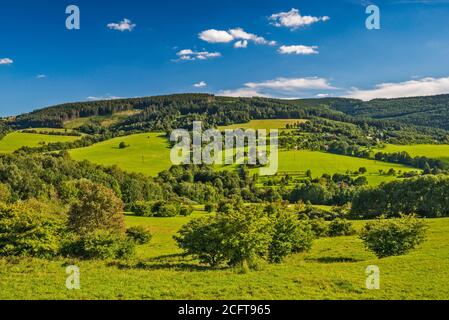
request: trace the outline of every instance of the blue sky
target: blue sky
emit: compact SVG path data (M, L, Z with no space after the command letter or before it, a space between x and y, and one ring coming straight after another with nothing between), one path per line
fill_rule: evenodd
M106 98L143 96L187 92L203 92L235 96L263 96L289 98L328 96L350 96L365 99L388 97L449 93L449 1L376 1L381 13L381 30L368 30L365 26L367 1L349 0L334 1L244 0L147 1L137 0L120 1L92 0L54 1L4 0L0 12L0 116L12 115L63 102L92 100ZM80 8L81 30L69 30L65 29L66 7L73 3Z

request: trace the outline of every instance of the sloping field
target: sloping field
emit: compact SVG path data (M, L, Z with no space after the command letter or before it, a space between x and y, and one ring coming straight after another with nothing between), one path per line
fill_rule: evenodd
M144 173L148 175L155 176L160 172L165 170L171 167L169 143L165 137L160 133L144 133L111 139L85 148L76 149L69 151L72 158L79 161L86 160L99 164L107 166L117 165L124 170L132 172ZM119 145L123 141L128 147L120 150Z
M420 156L424 156L430 158L439 159L449 163L449 145L439 145L422 144L418 145L388 145L383 149L377 150L385 153L391 153L404 151L408 153L413 157Z
M50 135L27 133L23 133L18 131L9 134L3 138L0 142L0 153L11 153L24 146L33 147L38 147L44 143L65 142L74 141L80 139L80 137L74 136L68 136Z
M418 248L407 255L380 259L365 250L361 241L357 236L317 239L310 253L294 254L283 263L271 265L262 264L257 271L242 272L238 269L213 269L200 264L194 259L181 255L172 237L189 218L184 217L168 218L149 218L127 217L127 225L144 225L150 228L153 238L150 244L139 247L136 259L121 262L103 261L76 261L61 259L53 261L33 259L13 259L0 258L0 299L187 299L352 299L448 299L449 293L449 219L429 219L428 239ZM65 286L67 275L66 266L74 263L80 268L81 290L67 290ZM376 265L380 270L380 290L366 290L366 267ZM366 222L358 221L354 223L358 229Z

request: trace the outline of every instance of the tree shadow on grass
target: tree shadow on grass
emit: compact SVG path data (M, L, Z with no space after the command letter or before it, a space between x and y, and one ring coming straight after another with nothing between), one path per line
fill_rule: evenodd
M305 260L321 263L340 263L355 262L359 262L364 260L360 259L357 259L349 257L320 257L318 258L308 258Z
M212 267L205 265L201 265L193 261L195 260L186 260L186 256L182 254L171 254L167 255L160 256L143 261L128 261L130 262L122 261L115 261L110 263L109 266L114 266L122 270L128 270L132 269L137 270L163 270L186 271L201 271L220 270L224 268Z

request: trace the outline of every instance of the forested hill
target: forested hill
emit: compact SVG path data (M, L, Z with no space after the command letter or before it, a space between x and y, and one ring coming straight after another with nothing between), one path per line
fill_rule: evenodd
M114 125L113 129L128 131L155 130L167 130L189 126L193 120L202 120L206 126L226 125L236 123L241 123L256 119L304 118L319 117L347 122L368 121L374 122L378 125L404 124L445 129L449 130L449 95L393 99L378 99L367 102L359 100L343 98L334 98L287 100L260 98L241 98L219 97L207 94L180 94L173 95L126 99L71 103L46 108L18 116L8 124L15 128L46 127L62 128L65 121L92 116L103 116L129 110L140 110L140 112L124 119Z

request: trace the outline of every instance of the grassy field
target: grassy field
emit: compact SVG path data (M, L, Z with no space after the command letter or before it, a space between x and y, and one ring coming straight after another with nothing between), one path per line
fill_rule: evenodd
M48 135L27 133L23 133L18 131L9 134L4 137L0 142L0 153L11 153L24 146L37 147L43 143L65 142L78 140L81 137L71 136L66 136Z
M408 153L413 157L420 156L425 156L429 158L441 159L442 160L449 163L449 145L436 145L422 144L420 145L388 145L383 149L377 150L382 152L391 153L404 151Z
M147 174L153 176L157 175L158 173L171 167L170 156L170 152L168 140L159 133L144 133L111 139L85 148L76 149L69 151L72 158L76 160L88 160L95 163L107 166L117 165L124 170L132 172L137 172ZM119 147L120 142L124 142L130 146L122 150Z
M71 129L76 129L92 121L99 122L103 127L108 127L130 116L137 114L141 112L141 110L130 110L126 111L120 112L107 116L95 116L91 117L79 118L72 120L64 122L64 128Z
M148 225L154 236L152 242L139 248L137 258L126 262L104 261L78 261L61 259L55 261L16 259L0 259L0 299L207 299L448 299L449 293L449 218L429 220L428 240L418 249L404 256L379 259L366 251L357 236L319 239L315 241L312 252L290 256L282 265L262 265L261 270L244 273L237 269L210 269L187 257L183 257L171 237L189 218L147 218L127 217L127 225ZM73 264L80 266L81 290L70 291L65 288L65 266ZM365 285L365 268L370 265L377 265L380 269L381 290L366 290ZM356 222L356 227L360 228L364 222Z
M273 120L253 120L247 123L240 124L236 124L232 125L219 127L219 129L223 130L228 129L256 129L254 130L261 129L286 129L287 124L292 124L303 123L307 121L303 119L275 119Z

